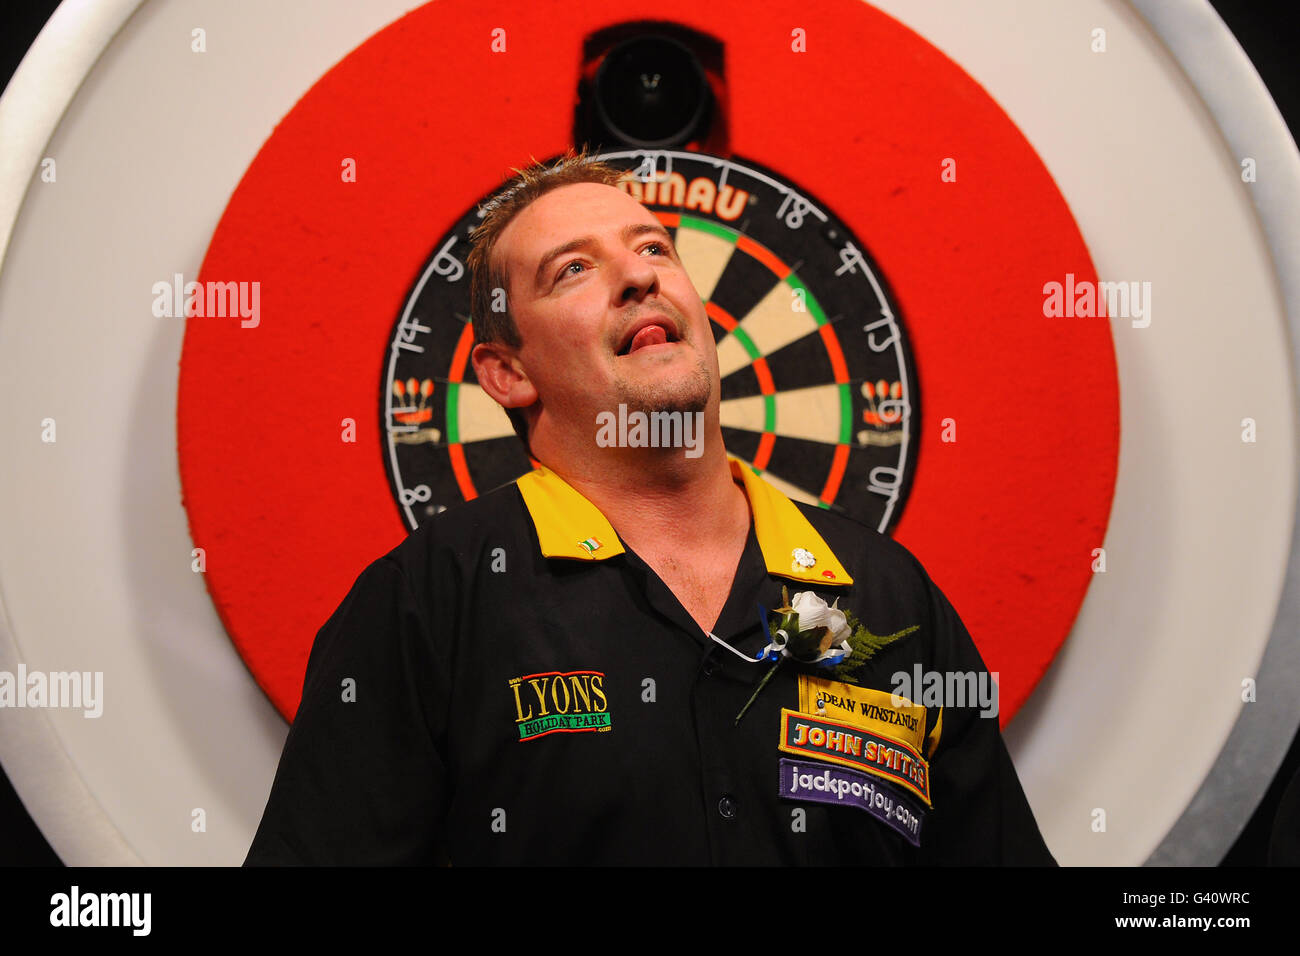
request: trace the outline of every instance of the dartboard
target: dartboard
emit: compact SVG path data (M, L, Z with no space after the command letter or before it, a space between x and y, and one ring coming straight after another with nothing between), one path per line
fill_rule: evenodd
M885 532L902 513L916 457L919 396L905 324L866 243L809 193L756 162L677 151L628 151L604 153L601 158L637 174L624 186L666 225L711 320L722 378L720 414L726 448L793 499L844 513ZM466 247L482 206L476 203L437 243L394 322L382 388L385 462L394 499L410 528L453 503L514 480L533 466L502 408L478 385L469 358L473 342L466 269L458 253Z
M999 685L1003 722L1022 705L1066 638L1092 578L1087 555L1103 538L1115 477L1119 402L1111 331L1104 323L1044 321L1042 284L1057 273L1093 283L1097 272L1068 205L1029 142L990 98L942 56L879 15L850 4L840 9L871 41L879 72L860 75L850 86L873 103L872 121L844 138L844 106L814 94L835 68L835 58L765 57L761 81L739 43L730 44L725 139L611 151L610 160L635 173L626 187L672 231L713 326L721 374L720 416L727 448L796 500L835 510L892 535L919 557L961 613ZM480 204L528 157L556 157L577 144L555 121L570 121L575 78L548 73L551 47L474 64L535 101L508 124L483 124L470 96L438 99L439 122L412 125L409 103L371 108L389 82L435 91L473 82L447 64L433 64L412 52L446 31L447 8L434 3L348 56L282 119L242 178L213 233L199 278L258 276L264 319L253 329L218 321L186 324L178 387L178 443L189 524L209 559L204 581L240 654L282 713L294 713L310 638L332 594L425 518L519 476L530 464L503 411L473 381L465 258ZM473 152L438 153L448 130L474 127ZM608 19L594 13L564 27L571 40L601 32ZM944 103L942 124L916 125L914 115ZM774 116L800 109L799 138ZM482 27L460 18L466 40ZM879 76L891 77L889 94L874 88ZM286 417L283 402L308 399Z

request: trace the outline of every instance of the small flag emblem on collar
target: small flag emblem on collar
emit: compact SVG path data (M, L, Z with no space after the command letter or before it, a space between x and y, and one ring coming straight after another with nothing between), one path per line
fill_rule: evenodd
M590 553L593 553L602 546L601 542L595 537L590 537L580 542L580 545Z

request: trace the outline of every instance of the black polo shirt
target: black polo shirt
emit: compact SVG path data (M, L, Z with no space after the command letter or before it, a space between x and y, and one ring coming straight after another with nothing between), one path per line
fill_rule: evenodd
M793 502L732 458L732 474L745 490L753 519L732 588L713 633L740 654L705 635L654 571L625 546L597 508L546 468L438 515L365 570L314 640L303 693L247 864L902 864L925 863L1052 864L999 732L997 720L971 706L920 706L890 698L895 672L984 672L984 664L954 609L912 555L890 538L836 513ZM769 643L759 611L782 605L782 584L852 610L873 635L915 629L886 647L850 680L834 681L821 667L784 662L737 726L736 717L772 663L747 661Z

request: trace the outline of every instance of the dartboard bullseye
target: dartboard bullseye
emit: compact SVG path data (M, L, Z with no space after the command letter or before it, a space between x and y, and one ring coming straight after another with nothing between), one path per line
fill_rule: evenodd
M920 397L903 319L867 246L824 205L776 173L753 162L675 151L606 152L601 158L637 174L625 187L667 226L712 322L721 373L721 419L726 448L795 500L842 511L883 532L892 528L902 513L915 464ZM391 493L410 529L443 508L515 479L533 466L503 411L478 385L468 357L473 343L467 274L461 257L478 218L476 203L437 243L394 323L382 387L382 425Z

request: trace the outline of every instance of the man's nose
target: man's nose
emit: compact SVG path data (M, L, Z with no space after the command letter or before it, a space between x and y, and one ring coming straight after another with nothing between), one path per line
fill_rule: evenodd
M620 257L619 288L618 298L620 303L640 299L659 292L659 273L648 258L639 254L633 250L628 250L626 254Z

